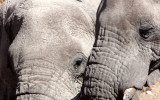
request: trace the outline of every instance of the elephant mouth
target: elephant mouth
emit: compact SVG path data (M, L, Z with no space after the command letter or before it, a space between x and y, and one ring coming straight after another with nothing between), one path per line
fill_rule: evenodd
M151 61L149 70L149 74L153 72L155 70L160 68L160 59L159 59L155 61Z
M124 93L123 94L123 100L129 100L130 99L135 95L136 91L137 90L141 90L141 89L134 86L135 87L125 89ZM152 73L153 71L160 68L160 59L159 59L155 61L151 61L149 68L149 70L148 74Z
M79 93L74 97L70 100L82 100L80 99L81 97L81 92Z
M23 93L20 93L16 94L16 97L24 95L29 95L36 94L40 94L38 93L32 93L27 92ZM42 95L44 95L43 93Z
M30 97L30 99L33 95L33 97L37 95L42 97L46 97L50 99L54 99L54 98L43 93L39 93L29 92L25 92L21 93L17 93L16 95L16 98L21 97L19 98L24 97Z

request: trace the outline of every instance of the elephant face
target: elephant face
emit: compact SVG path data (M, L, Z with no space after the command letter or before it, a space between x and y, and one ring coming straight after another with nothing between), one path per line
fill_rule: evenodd
M48 1L40 0L21 0L20 2L16 1L10 5L5 16L3 30L2 38L4 37L3 33L8 35L9 45L9 56L11 64L12 69L16 72L17 80L16 94L17 100L23 100L28 98L36 100L68 100L72 98L79 92L81 87L82 81L81 77L84 71L87 59L90 53L93 46L94 40L94 33L93 35L94 28L94 24L88 13L74 3L70 1L58 0L46 0Z
M83 85L82 89L85 100L107 100L121 100L124 94L125 90L129 88L133 88L137 90L141 90L145 86L149 86L155 83L159 76L160 42L160 26L159 28L160 22L160 5L158 1L159 0L102 0L101 4L100 4L97 16L96 29L96 40L90 58L88 62L88 66L86 67ZM129 98L139 92L134 93Z

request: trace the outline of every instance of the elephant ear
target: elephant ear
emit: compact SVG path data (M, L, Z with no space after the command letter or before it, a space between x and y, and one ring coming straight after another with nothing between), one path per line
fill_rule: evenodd
M157 69L153 71L149 74L147 81L147 85L149 86L153 85L159 80L160 76L160 69Z
M106 0L101 0L100 4L97 11L97 17L98 17L103 9L105 9L106 5Z
M14 22L12 18L12 14L11 17L8 18L6 23L5 24L5 30L8 36L10 43L12 42L15 37L17 33L15 35L13 31L14 27Z
M0 9L0 39L1 41L2 34L3 22L3 10L1 6Z
M5 24L5 30L8 36L8 37L11 44L12 42L18 33L22 24L23 20L23 18L16 15L14 15L14 11L15 7L19 4L16 5L15 3L14 5L10 6L7 11L7 15L6 13L7 16Z

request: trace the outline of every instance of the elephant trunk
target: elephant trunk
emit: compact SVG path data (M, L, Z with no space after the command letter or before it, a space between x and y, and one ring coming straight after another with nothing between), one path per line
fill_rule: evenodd
M86 69L85 76L82 89L83 92L86 97L85 96L85 100L98 100L105 99L109 100L111 99L116 100L117 96L118 98L119 89L118 91L119 86L118 77L116 69L112 69L112 68L101 63L97 63L93 62L95 63L90 62L90 64ZM114 65L113 68L115 67Z
M99 68L91 68L92 67L98 67L96 66L92 65L94 66L90 66L90 72L89 71L88 75L90 78L86 80L84 80L84 86L85 86L83 91L86 96L86 97L90 97L85 99L88 100L90 100L92 98L94 100L93 98L95 98L95 100L104 99L113 99L117 97L117 92L118 94L117 90L116 90L113 88L118 86L118 85L116 76L112 73L104 75L104 73L103 75L104 71L108 71L109 73L109 70L105 69L101 66L101 69L98 65ZM92 71L96 71L99 72L97 71L101 72L99 74L95 72ZM98 77L94 77L95 75L100 76Z
M123 44L119 43L122 41L125 41L124 38L123 38L117 35L119 34L117 30L110 28L107 30L104 28L100 28L98 36L93 49L89 60L88 65L86 68L84 78L82 89L83 93L81 94L84 96L85 100L109 100L121 100L123 97L123 92L128 88L126 85L125 89L122 85L121 87L123 73L127 73L124 71L128 71L124 68L126 67L125 63L123 59L125 58L123 52L124 50L125 52L125 48L122 48Z
M25 61L20 64L16 69L18 76L18 80L16 92L17 100L52 100L54 99L53 95L55 95L55 91L54 93L53 90L56 90L54 84L56 83L56 79L51 78L53 74L55 75L54 77L56 78L56 76L58 77L56 73L56 72L51 71L53 70L53 64L49 63L45 61L39 61L36 60L32 61ZM56 70L55 68L54 71Z

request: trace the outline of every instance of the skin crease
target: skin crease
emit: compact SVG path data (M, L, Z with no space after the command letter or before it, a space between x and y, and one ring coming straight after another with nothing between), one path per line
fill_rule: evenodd
M1 79L4 79L0 83L5 88L1 89L2 93L0 96L0 100L11 100L15 99L20 100L27 100L31 99L38 100L69 100L76 96L80 91L82 83L81 78L79 78L83 73L86 63L87 59L90 54L94 41L94 30L96 10L100 1L98 0L90 5L86 0L82 1L82 2L74 0L46 0L48 1L40 0L6 0L2 5L0 9L0 31L1 29L0 38L0 75Z
M134 88L138 90L128 99L138 100L138 96L144 86L149 86L155 83L158 79L160 74L159 69L160 68L155 65L159 65L160 53L159 46L160 48L160 14L159 16L160 10L160 4L159 0L102 0L102 1L98 10L97 16L96 29L96 38L94 46L88 62L88 66L86 67L83 84L82 91L83 91L82 96L84 100L122 100L124 91L129 88Z

